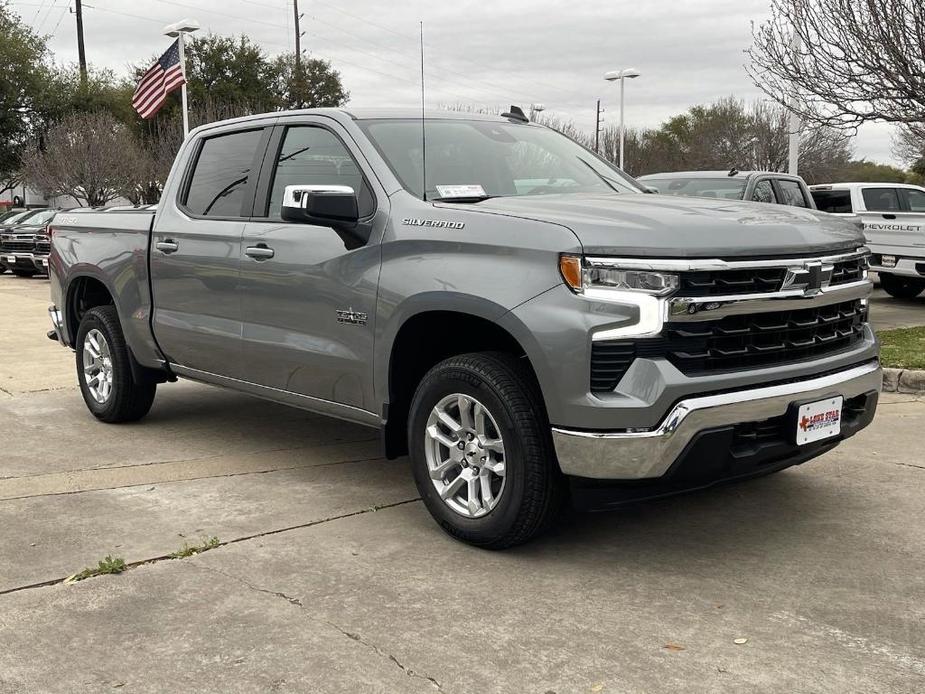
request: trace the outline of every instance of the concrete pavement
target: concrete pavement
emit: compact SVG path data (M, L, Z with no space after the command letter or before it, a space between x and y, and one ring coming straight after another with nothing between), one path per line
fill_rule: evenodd
M379 460L374 431L187 382L161 387L151 416L136 425L105 426L88 415L75 386L73 355L44 338L47 283L1 277L0 286L0 562L0 692L164 691L421 692L661 692L688 691L913 692L925 690L925 461L920 454L925 402L912 396L886 396L874 425L821 459L767 478L604 514L567 514L553 533L527 546L499 554L475 550L445 537L417 500L406 461ZM62 586L58 581L109 554L140 564L125 573ZM215 535L224 545L191 559L165 558L185 543Z

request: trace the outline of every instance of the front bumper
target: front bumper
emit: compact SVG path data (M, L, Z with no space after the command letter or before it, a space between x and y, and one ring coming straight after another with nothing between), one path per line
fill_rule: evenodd
M925 257L907 257L896 254L896 261L895 265L887 267L881 263L882 253L872 256L871 261L870 270L875 272L906 277L912 277L925 279Z
M2 252L0 255L0 261L7 269L35 270L42 274L47 274L48 270L48 256L31 253L17 252Z
M678 461L696 438L705 431L747 423L760 424L768 420L786 415L794 403L840 395L844 397L846 408L862 396L876 407L876 394L881 390L882 376L879 361L870 361L857 366L814 378L699 397L691 397L679 401L657 427L649 430L599 431L585 431L553 427L552 434L562 472L568 475L599 480L635 480L660 478ZM862 423L842 433L842 438L865 426L873 415L872 411L865 413Z

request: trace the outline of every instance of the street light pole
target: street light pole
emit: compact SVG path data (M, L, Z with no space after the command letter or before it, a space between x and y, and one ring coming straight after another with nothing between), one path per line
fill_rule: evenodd
M183 126L184 138L188 135L189 131L188 106L186 78L185 47L185 36L199 29L200 25L197 20L185 19L164 28L164 34L170 37L175 37L178 41L179 59L182 73L184 78L184 82L181 87L182 118Z
M639 71L634 68L627 68L617 71L612 71L605 74L604 79L611 82L616 81L620 81L620 134L619 157L619 168L624 171L624 152L625 132L624 109L624 83L626 79L632 79L640 76Z

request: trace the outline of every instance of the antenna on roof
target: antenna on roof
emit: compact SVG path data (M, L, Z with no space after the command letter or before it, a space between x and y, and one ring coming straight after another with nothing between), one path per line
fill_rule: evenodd
M509 112L502 113L501 116L502 117L523 122L529 122L529 119L521 108L515 105L511 105Z
M728 172L727 176L729 177L733 177L737 175L738 175L739 171L734 167Z
M426 158L425 108L425 86L424 63L423 21L420 21L420 46L421 68L421 129L422 151L422 198L426 203L427 197Z

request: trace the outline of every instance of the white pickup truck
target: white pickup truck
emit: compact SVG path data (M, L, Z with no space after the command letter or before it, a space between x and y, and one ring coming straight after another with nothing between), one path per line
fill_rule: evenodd
M871 251L870 269L878 272L882 288L894 298L915 298L925 289L925 188L916 185L893 183L839 183L809 186L818 210L838 215L856 215L862 220L864 233Z

